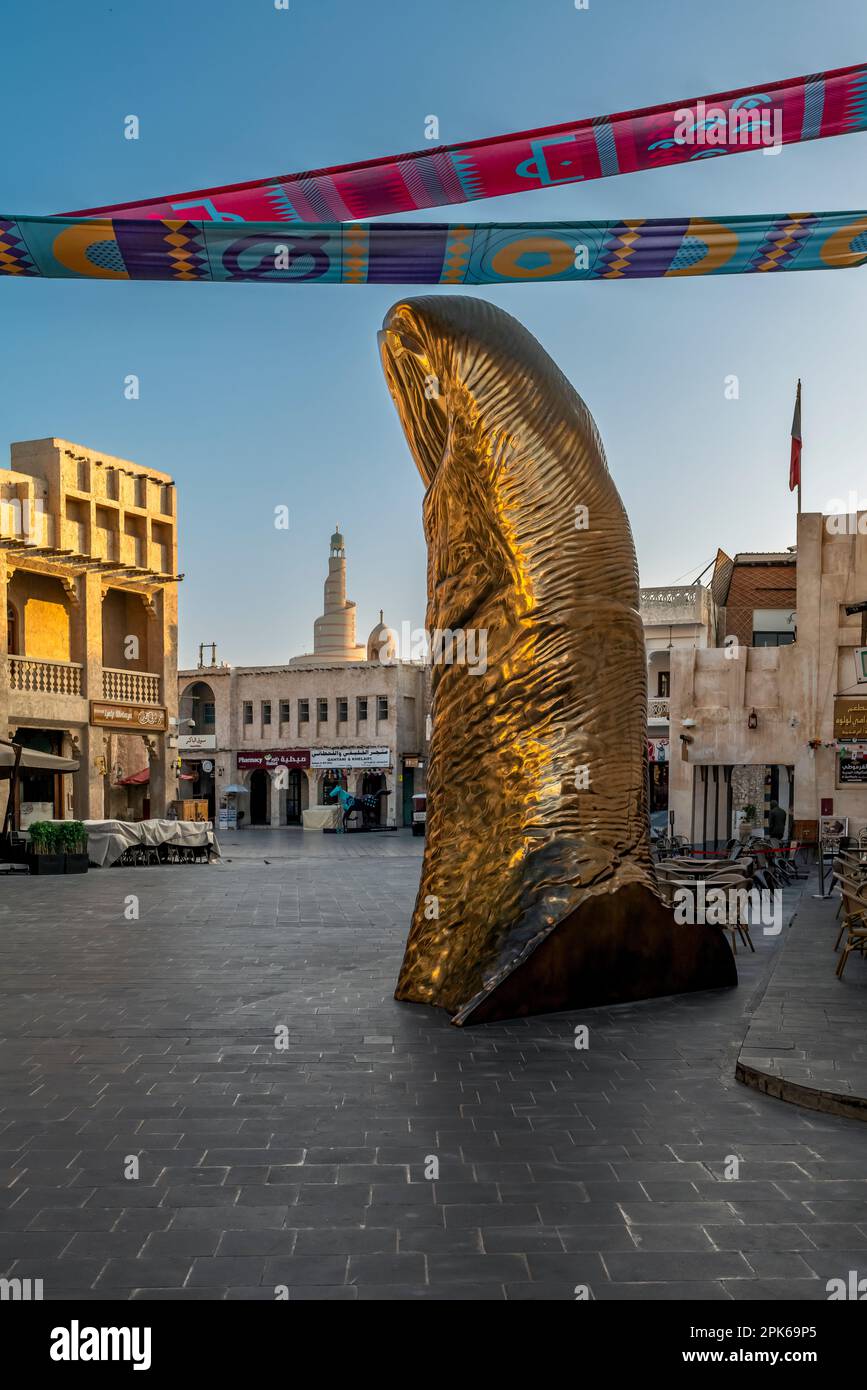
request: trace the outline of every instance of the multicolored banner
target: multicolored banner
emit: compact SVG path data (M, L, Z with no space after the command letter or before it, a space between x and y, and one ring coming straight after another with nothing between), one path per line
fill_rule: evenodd
M493 224L331 223L288 229L284 223L250 223L243 226L174 220L11 218L0 215L0 274L114 280L226 281L232 282L440 284L464 285L622 279L848 268L867 261L867 211L857 211L704 218L635 219L630 221Z
M756 149L777 150L783 145L867 130L867 65L859 65L719 94L526 131L458 145L437 146L407 154L319 170L76 211L66 216L153 219L191 218L195 221L322 223L342 222L477 200L542 187L574 183Z

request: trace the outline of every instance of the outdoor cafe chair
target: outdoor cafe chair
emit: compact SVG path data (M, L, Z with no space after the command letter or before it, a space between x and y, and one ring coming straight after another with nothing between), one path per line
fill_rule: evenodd
M849 877L845 873L836 874L837 885L842 899L838 907L838 915L842 914L842 920L839 932L834 945L834 952L838 950L849 921L854 919L861 918L867 910L867 884Z
M739 935L742 943L748 945L751 951L756 952L750 935L748 915L742 913L740 900L737 895L739 891L749 892L752 883L745 876L737 874L721 874L705 881L706 888L720 888L726 891L726 900L727 918L722 928L730 934L733 953L737 955L737 939ZM733 902L729 895L733 890L736 896Z
M691 844L685 837L676 835L660 835L654 845L655 849L660 858L691 850Z
M664 879L660 884L661 894L669 906L673 906L675 895L679 889L686 889L697 899L699 887L724 890L725 896L725 921L712 923L730 935L733 954L737 954L737 937L755 953L755 948L750 935L748 917L743 914L739 897L732 901L731 892L749 891L749 881L742 875L736 874L722 875L716 877L696 879L683 875L679 877L672 875ZM718 908L716 904L713 915L717 915Z
M867 877L867 862L862 861L858 854L850 850L840 850L835 857L832 869L832 873L836 871L838 867L844 871L848 877L856 881Z
M752 857L742 857L738 859L732 859L728 857L719 855L709 856L680 856L674 861L691 867L702 868L709 872L713 872L721 868L730 869L738 872L747 870L751 867L753 862Z
M836 974L838 978L842 979L846 964L850 954L854 951L859 951L863 956L867 950L867 912L863 911L851 913L846 913L837 944L845 931L848 936L836 968Z
M842 886L844 880L851 890L856 890L860 887L867 884L867 875L864 871L864 866L852 859L848 852L844 851L836 856L832 864L831 871L832 884L840 891L841 895L835 915L838 919L844 909L844 896Z
M738 938L753 951L757 951L749 930L749 916L742 915L741 900L736 895L740 891L749 891L750 884L748 878L738 873L722 873L703 880L704 888L722 888L725 892L725 922L719 925L731 936L731 947L734 955L738 954ZM732 891L736 892L734 902L729 895Z
M798 855L802 848L801 841L790 841L788 857L783 861L791 871L794 879L806 879L810 876L808 870L798 865Z
M726 857L731 860L735 860L739 858L744 854L746 846L745 841L739 837L733 837L728 840L724 848Z

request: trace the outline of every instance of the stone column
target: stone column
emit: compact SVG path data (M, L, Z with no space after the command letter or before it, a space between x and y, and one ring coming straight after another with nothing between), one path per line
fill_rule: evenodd
M673 811L675 816L675 833L692 839L695 833L693 826L693 809L695 766L690 763L688 753L691 745L683 744L679 734L684 731L694 738L695 730L682 730L682 719L694 715L694 651L673 649L670 655L669 754L669 812Z
M168 734L157 734L148 741L150 780L149 788L150 814L152 819L166 818L168 801L175 799L176 777L176 769L169 765L170 754L173 760L176 755L176 750L168 748L167 744Z
M285 789L288 774L285 769L277 767L270 776L270 826L277 829L282 825L281 815L282 807L285 800Z
M78 602L71 611L72 654L82 664L82 694L88 702L103 699L102 676L103 617L102 612L102 580L99 571L89 571L76 580ZM105 774L100 770L106 757L106 735L102 728L93 726L89 723L80 730L80 770L74 776L74 805L76 819L102 819L105 815Z
M105 775L100 771L101 766L107 766L104 730L88 724L81 729L79 735L79 771L73 774L74 819L99 819L105 818Z
M169 802L178 799L177 759L179 750L167 747L170 733L178 734L185 727L172 722L178 715L177 640L177 584L167 584L144 599L148 612L149 667L160 674L161 698L167 712L167 732L154 736L151 756L150 811L152 818L165 818Z

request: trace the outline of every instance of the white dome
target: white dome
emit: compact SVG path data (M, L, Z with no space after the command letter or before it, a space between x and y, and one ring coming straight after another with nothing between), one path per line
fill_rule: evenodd
M367 642L367 661L391 664L398 659L398 637L396 632L384 623L382 609L379 622L371 632Z

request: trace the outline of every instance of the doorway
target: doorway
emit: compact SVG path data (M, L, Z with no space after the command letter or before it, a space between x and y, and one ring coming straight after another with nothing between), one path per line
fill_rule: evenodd
M270 823L269 802L270 777L264 769L257 769L250 775L250 825L266 825Z
M368 772L362 778L361 792L362 796L373 796L386 788L386 779L384 774L380 774ZM387 801L387 797L381 797L374 818L374 824L384 824L385 820Z
M415 773L415 768L405 766L403 771L402 812L402 823L404 827L412 826L412 813L413 809L412 798L414 793Z
M649 764L649 810L651 815L663 812L667 812L669 799L669 763L656 761Z
M290 769L286 791L286 825L296 825L301 823L302 817L301 790L301 779L302 775L298 769Z
M16 786L16 824L23 830L34 821L63 818L62 779L60 774L52 771L22 768ZM56 731L18 728L13 735L14 740L25 748L60 757L62 735Z

